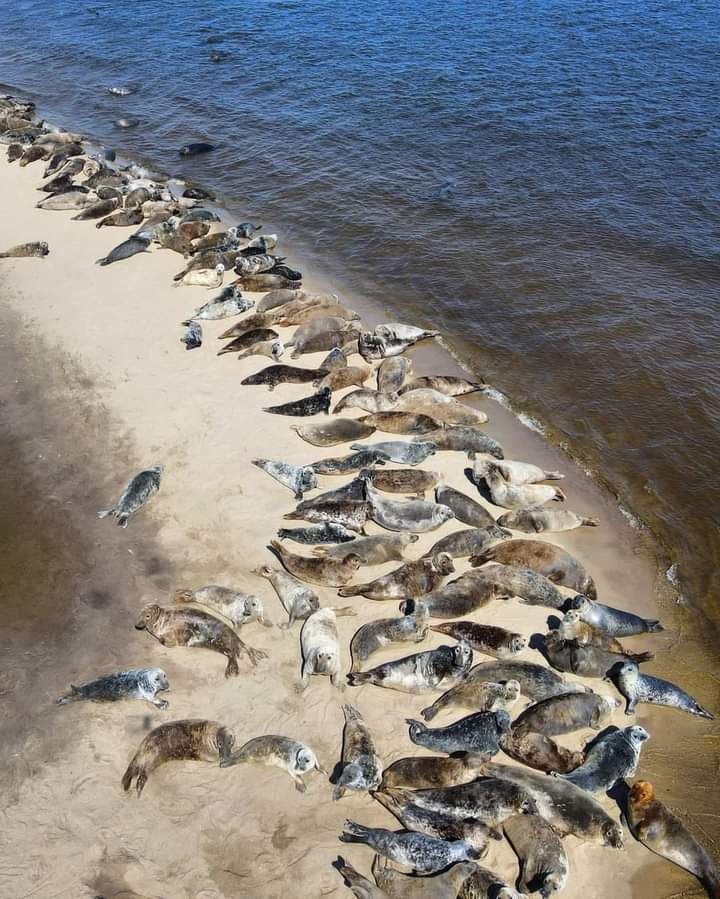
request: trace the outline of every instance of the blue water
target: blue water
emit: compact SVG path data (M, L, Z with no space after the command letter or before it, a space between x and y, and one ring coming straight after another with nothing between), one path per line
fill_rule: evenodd
M433 323L453 339L464 358L592 467L659 536L689 598L708 606L717 592L720 542L716 464L720 395L717 346L720 335L719 4L707 2L519 3L424 2L308 2L73 3L26 0L7 6L0 35L0 80L34 95L42 112L134 156L219 189L231 207L278 230L290 247L302 247L349 288L385 304L396 318ZM219 150L201 159L181 162L176 149L191 139L211 139ZM112 84L135 84L138 93L122 100L106 92ZM112 124L120 115L140 118L139 128L124 132Z

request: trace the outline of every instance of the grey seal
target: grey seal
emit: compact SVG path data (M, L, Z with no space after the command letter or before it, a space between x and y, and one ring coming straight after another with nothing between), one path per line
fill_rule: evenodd
M471 556L479 553L494 541L511 538L510 532L496 526L492 526L465 529L451 533L440 539L427 551L426 555L435 555L440 552L446 552L454 558L462 558Z
M352 419L335 419L326 423L310 426L297 426L293 428L303 440L316 446L331 446L350 441L364 438L373 434L376 428ZM376 447L369 447L353 444L350 449L356 450L377 449Z
M425 414L401 411L384 411L363 416L359 419L373 425L379 430L384 432L404 435L411 434L425 434L435 430L441 425L438 421Z
M364 843L380 854L403 867L422 874L432 874L445 869L456 862L480 858L480 852L463 839L450 842L426 835L409 831L392 832L383 828L369 828L348 820L344 824L345 829L340 838L341 842L354 843Z
M167 723L155 728L144 738L124 774L121 782L124 790L129 791L135 779L138 798L142 793L149 775L161 765L168 761L189 760L212 762L219 762L229 754L234 744L234 733L219 722L202 719L187 719Z
M456 899L527 899L526 894L518 892L500 876L491 870L477 865L475 870L461 885Z
M520 863L520 876L517 884L521 891L528 894L538 893L545 899L562 890L566 886L569 870L568 859L560 839L551 826L539 815L517 815L505 820L503 827L504 833L516 854Z
M328 521L314 527L292 529L280 528L277 533L278 539L289 539L302 544L322 544L326 543L337 544L343 544L356 539L356 534L335 522Z
M281 364L269 366L254 374L247 376L241 381L241 385L266 385L272 392L278 384L288 383L307 383L316 381L324 375L324 369L307 369ZM277 337L277 332L270 329L272 335Z
M471 621L455 621L449 623L431 626L432 630L457 640L469 643L473 650L501 659L511 658L527 648L527 639L522 635L498 626L481 624Z
M594 598L588 595L575 597L569 601L569 608L577 611L583 621L600 630L610 635L620 637L632 636L643 633L656 633L665 630L657 619L646 619L632 613L610 607L597 602Z
M392 561L404 561L406 557L406 550L419 540L419 535L402 533L383 535L375 535L355 540L352 546L353 551L364 560L365 565L373 566ZM330 548L323 547L314 550L315 554L337 558L341 557L344 547Z
M84 221L102 218L108 215L118 207L118 199L101 199L87 206L76 215L72 217L71 221Z
M530 463L504 459L499 460L495 458L491 454L473 451L469 451L467 456L473 463L472 479L477 484L484 480L488 464L494 465L508 484L515 486L538 483L547 480L563 479L564 475L557 471L547 471L534 464Z
M527 484L520 486L509 484L504 478L499 468L492 463L488 463L485 472L485 480L488 486L492 501L495 505L512 510L522 510L531 507L541 506L550 501L565 501L565 493L559 488L544 484Z
M566 682L555 672L543 665L517 660L497 660L478 664L471 671L469 675L469 681L479 681L504 682L515 679L520 685L522 694L535 701L539 701L549 697L571 692L585 692L586 688L581 685Z
M354 552L348 551L342 559L322 558L310 558L297 555L289 551L278 540L272 540L269 547L289 572L304 581L325 586L343 586L350 580L361 565L363 560Z
M529 568L545 576L552 582L569 588L596 600L596 588L593 580L579 561L572 556L561 547L552 544L534 540L518 539L494 545L471 559L471 564L476 567L491 561L503 564Z
M437 752L443 752L449 755L459 752L481 753L487 757L492 757L500 750L500 738L511 729L511 721L507 711L499 710L495 712L478 712L460 719L445 727L430 729L420 721L408 719L410 740L415 744Z
M190 319L216 321L244 313L254 307L254 301L243 297L241 293L234 288L230 286L225 288L215 297L195 310Z
M202 345L203 336L202 327L199 322L193 321L187 321L182 323L185 327L185 331L180 341L184 343L187 351L198 348Z
M342 597L361 595L374 600L385 600L418 596L429 592L439 586L446 577L455 570L451 557L446 554L441 554L432 558L425 558L412 562L407 562L391 572L366 583L343 587L337 592Z
M378 465L385 465L388 459L386 454L376 450L362 450L346 456L321 460L310 465L317 474L326 475L339 475L361 470Z
M262 600L256 595L217 585L207 585L193 590L185 589L175 590L174 599L176 603L192 603L204 606L222 615L231 621L236 630L252 622L257 621L266 627L272 627L272 623L265 615Z
M497 598L517 597L529 605L541 605L558 610L564 608L566 599L548 578L529 568L524 568L514 565L492 564L470 573L479 581L494 589ZM485 550L470 556L470 564L475 565L475 561L483 558Z
M492 584L488 585L472 576L465 574L443 586L424 595L417 599L410 598L403 601L400 606L402 612L407 613L417 608L422 608L430 617L441 618L456 618L470 613L488 604L492 599L496 598L495 589Z
M130 258L139 253L147 252L152 240L141 235L133 235L112 249L107 255L95 261L98 265L105 266L115 262Z
M279 405L268 407L263 407L263 411L275 414L299 417L305 417L323 413L328 415L329 411L331 398L331 391L326 387L321 389L315 394L309 397Z
M439 450L450 451L457 451L466 453L473 451L487 453L498 459L502 459L504 455L503 448L499 443L477 427L462 425L447 426L419 437L413 438L415 440L428 440L434 443Z
M219 350L217 356L234 352L238 352L254 347L263 342L277 340L278 335L275 330L268 328L262 328L258 329L254 329L234 339ZM275 353L282 355L278 346ZM272 354L272 344L271 346L271 356Z
M391 461L402 464L408 464L414 466L422 463L430 456L435 454L436 450L435 445L427 441L412 443L400 441L387 441L367 446L352 444L350 448L357 451L362 450L372 450L384 453ZM373 426L372 431L376 430Z
M352 386L361 387L370 375L370 370L364 367L350 366L346 364L344 367L340 367L330 370L320 383L319 387L327 387L333 392L345 389Z
M208 153L216 149L215 146L207 142L194 142L184 145L179 151L179 155L183 157L192 157Z
M613 637L583 621L578 610L571 609L565 613L559 624L557 631L562 638L568 640L575 640L579 643L593 645L613 652L624 653L624 648L618 639Z
M13 246L0 254L0 258L11 258L32 257L43 258L49 254L49 248L47 242L41 241L36 241Z
M439 331L431 331L414 326L396 322L379 324L375 329L375 334L387 339L407 340L418 341L425 339L429 339L440 335Z
M139 699L145 701L162 710L166 709L170 703L158 697L159 693L170 689L169 681L166 673L161 668L149 667L150 668L131 669L100 677L78 686L71 684L69 692L57 700L58 705L84 700L99 702L110 702L126 699Z
M373 521L388 530L397 531L409 531L415 533L422 533L436 529L446 522L454 517L452 511L445 506L422 500L398 501L386 499L366 481L366 492L369 505L369 514Z
M323 774L327 773L320 765L312 749L303 743L284 736L272 735L263 735L249 740L238 750L224 756L220 761L220 767L225 768L241 764L256 764L277 767L287 772L294 782L296 790L304 794L307 788L302 775L315 770Z
M377 754L371 734L362 716L357 709L346 703L343 708L345 721L341 764L342 768L333 791L333 800L339 800L347 790L359 792L367 792L375 790L381 782L383 771L382 762Z
M484 528L495 526L495 520L484 506L454 488L443 485L436 488L435 496L436 501L450 508L458 521L475 528Z
M305 491L316 489L318 485L316 473L310 466L299 466L288 463L264 459L253 459L252 464L264 471L284 486L293 491L296 499L302 500Z
M452 647L444 646L384 663L365 672L351 671L347 676L349 686L361 686L367 684L372 684L389 689L415 694L430 690L445 689L454 685L465 678L472 663L472 649L465 643Z
M550 737L572 733L578 730L588 728L599 730L608 723L616 706L616 702L598 694L590 692L581 693L573 692L549 697L530 706L515 719L512 730L518 733L527 732L538 733Z
M435 376L418 377L405 383L399 391L401 395L405 393L420 389L431 389L451 397L463 396L483 389L484 381L470 381L463 378L451 376Z
M458 706L476 711L488 712L502 710L508 712L521 696L520 685L517 680L509 680L501 684L474 680L465 680L448 690L431 705L421 710L421 714L426 721L432 720L441 710L451 707Z
M546 531L557 532L574 529L583 526L595 527L599 526L599 519L582 516L570 510L553 510L540 507L534 507L506 513L498 518L498 524L503 527L510 528L527 533L538 533Z
M369 361L388 358L388 357L400 355L413 345L415 341L390 338L386 338L367 332L359 334L358 341L358 351L366 361Z
M699 717L714 720L715 716L699 704L693 697L676 685L666 680L641 673L636 662L629 661L616 664L610 670L608 675L627 702L625 711L628 716L633 714L638 703L644 703L665 706L678 709Z
M581 644L573 640L564 640L555 630L545 635L543 651L550 664L559 671L570 672L583 677L605 678L614 666L627 661L640 662L651 660L654 656L653 652L632 653L626 652L622 654L609 652L596 646Z
M601 736L587 749L585 761L580 767L568 774L563 774L558 776L591 793L604 792L612 788L620 779L634 776L638 767L643 744L651 737L643 727L633 725Z
M254 573L269 580L275 590L282 605L289 617L288 623L279 627L284 628L290 628L296 620L303 620L320 608L319 596L312 589L286 572L272 569L268 566L263 566Z
M377 388L381 393L390 394L394 394L399 392L411 370L412 364L410 360L403 356L395 356L383 360L378 367L376 375L377 379Z
M418 643L423 641L427 635L428 628L425 615L419 613L375 620L360 627L353 636L350 645L350 650L352 661L351 672L358 671L363 662L380 649L393 643Z
M345 395L338 402L333 409L333 414L336 414L344 410L357 408L369 413L386 412L390 411L395 407L396 399L391 395L386 395L368 388L359 388Z
M118 526L126 527L130 517L139 511L159 490L163 466L157 465L151 468L143 470L133 477L115 506L110 509L97 512L98 518L114 517Z
M336 615L332 609L322 608L308 615L302 627L301 634L302 667L300 688L305 690L312 675L329 676L333 686L343 689L340 679L341 673L341 666Z
M376 488L385 492L408 494L413 494L418 498L423 498L426 491L436 486L442 476L436 472L410 468L412 469L396 469L381 471L366 472L366 477Z
M459 753L449 757L436 756L408 757L399 759L384 770L380 791L387 791L395 787L406 787L410 789L432 789L472 782L482 775L485 761L484 756L471 753Z
M571 772L583 764L585 757L583 751L572 751L559 744L551 738L544 735L530 732L517 733L514 729L500 740L500 745L504 752L511 758L530 768L540 770L548 774L564 773Z

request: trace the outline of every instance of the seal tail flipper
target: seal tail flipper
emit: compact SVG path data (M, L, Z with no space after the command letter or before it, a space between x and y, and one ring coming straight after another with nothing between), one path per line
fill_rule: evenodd
M96 264L98 264L102 266L107 266L110 262L110 260L106 257L102 257L96 260Z
M194 597L194 591L186 589L182 589L180 590L176 590L174 596L174 603L192 602Z
M435 704L431 705L420 711L420 713L423 717L425 721L429 721L433 719L438 714L438 710L435 706Z
M349 606L345 606L341 607L333 606L335 607L328 607L335 613L336 617L353 617L357 615L357 611L353 607Z
M695 701L694 702L692 711L695 715L711 720L715 720L715 715Z
M628 654L628 656L633 662L639 663L651 660L655 658L655 653L651 651L644 651L646 652Z
M66 704L72 702L77 698L79 694L79 688L71 683L70 687L70 691L63 696L57 699L56 702L58 704Z
M133 779L140 776L141 770L137 762L137 753L131 761L126 770L122 778L121 783L123 789L126 793L130 790ZM138 783L139 792L141 788Z
M366 843L371 831L371 829L346 819L344 826L344 831L339 838L341 842L356 843Z
M656 633L663 632L665 629L659 620L649 619L646 622L648 629L648 633Z
M592 517L582 518L581 525L583 526L598 527L600 523L599 519Z
M115 508L110 509L97 512L97 517L100 519L104 519L104 518L113 516L116 512Z
M697 875L698 879L705 889L708 895L709 899L720 899L720 880L716 871L710 862L711 868L707 871Z
M559 472L555 471L544 471L544 480L553 480L564 479L565 475Z
M338 588L338 595L342 597L348 597L360 595L369 587L369 584L361 584L359 585L350 585Z
M370 673L366 672L351 672L347 674L348 685L353 686L360 686L366 683L370 682Z

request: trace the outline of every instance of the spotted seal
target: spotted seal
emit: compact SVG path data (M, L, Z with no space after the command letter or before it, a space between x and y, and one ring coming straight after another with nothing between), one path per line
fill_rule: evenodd
M179 155L183 157L192 157L208 153L216 149L215 146L207 142L192 142L185 145L179 150Z
M575 529L582 526L595 527L599 526L599 519L582 516L570 510L553 510L540 507L534 507L506 513L498 518L498 524L503 527L510 528L527 533L538 533L546 531L557 532Z
M463 643L454 647L442 646L435 649L411 655L382 664L364 672L352 671L347 674L349 686L360 686L368 684L413 694L439 689L445 689L456 684L466 676L472 664L472 650L467 644Z
M549 737L567 734L586 728L599 730L608 723L617 703L601 695L591 692L573 692L551 696L530 706L515 719L513 726L514 733L529 732L542 734Z
M305 417L323 413L328 415L331 401L331 391L326 387L321 389L315 394L303 399L269 407L263 407L263 411L273 414L284 415L298 417Z
M149 775L161 765L168 761L187 760L217 762L225 758L233 748L235 737L231 730L218 722L201 719L187 719L167 723L155 728L144 738L124 774L121 782L124 790L129 791L134 779L138 798L142 793Z
M455 571L452 558L445 553L432 558L424 558L414 562L408 562L389 573L366 583L343 587L337 592L342 597L361 595L374 600L385 600L418 596L429 592L439 586L446 577Z
M310 583L326 586L343 586L350 580L361 565L363 560L356 553L348 551L342 559L338 560L326 557L320 558L310 558L297 555L289 551L277 540L272 540L270 547L286 569L295 576Z
M423 641L427 635L428 628L425 615L419 613L390 618L379 619L361 626L354 635L350 644L350 650L352 662L351 672L358 671L363 662L380 649L393 643L410 642L418 643Z
M284 736L272 735L263 735L250 740L237 750L223 757L220 761L220 767L225 768L241 764L256 764L277 767L287 772L294 782L296 790L304 794L307 788L302 775L315 770L323 774L327 773L320 765L313 751L303 743Z
M71 684L70 691L56 701L59 705L84 700L99 702L110 702L126 699L139 699L145 701L162 710L166 709L170 703L158 697L158 693L170 690L169 680L166 673L161 668L149 667L150 668L131 669L100 677L77 686Z
M567 682L555 672L543 665L517 660L497 660L476 664L468 676L468 681L489 682L504 682L515 679L520 685L522 694L535 701L570 692L585 692L586 688L581 685Z
M310 465L317 474L326 475L339 475L370 468L376 465L385 465L389 458L384 453L374 450L362 450L343 457L324 459Z
M0 258L10 258L33 257L43 258L49 254L49 248L47 242L41 241L37 241L13 246L0 253Z
M548 578L529 568L524 568L514 565L493 564L468 573L473 575L480 582L492 587L497 598L517 597L529 605L541 605L558 610L565 606L566 599ZM471 555L469 560L471 565L482 559L485 551Z
M373 425L379 430L388 433L407 435L412 434L425 434L436 430L440 425L438 421L426 415L409 412L391 411L385 411L362 416L361 420Z
M373 427L353 419L336 419L326 423L312 426L296 426L292 428L303 440L316 446L331 446L350 441L364 438L371 435L377 429ZM376 447L366 447L361 445L353 444L350 449L358 450L377 449Z
M347 409L359 409L369 413L387 412L392 411L395 405L395 398L391 395L386 395L369 388L359 388L347 394L337 403L333 409L333 414L336 414Z
M345 719L341 765L341 770L333 792L333 800L339 800L347 790L366 792L374 790L379 786L383 773L382 762L377 754L371 734L362 716L357 709L346 703L342 708Z
M377 535L356 539L352 546L353 551L364 560L365 565L373 566L392 561L405 561L407 549L419 540L419 535L404 533ZM316 555L329 556L335 558L340 558L343 552L343 547L328 548L324 547L313 550Z
M470 613L486 605L496 597L494 586L476 578L465 574L443 586L416 599L411 598L403 601L400 605L400 610L407 614L415 609L422 608L430 617L441 618L456 618Z
M390 394L398 393L412 369L412 363L407 357L401 356L395 356L383 360L378 367L376 375L377 379L377 388L381 393Z
M611 636L583 621L578 610L571 609L563 616L557 629L558 634L565 640L575 640L579 643L593 645L617 653L624 653L624 647L616 638Z
M327 387L333 392L345 389L352 386L359 387L363 385L370 375L370 369L365 367L353 366L344 365L346 366L329 371L327 375L320 381L319 386L321 388Z
M368 471L364 473L374 487L385 492L406 494L413 494L418 498L423 498L427 490L434 488L442 477L438 472L415 469L396 469L383 471Z
M470 621L454 621L454 622L431 626L432 630L457 640L469 643L475 651L501 659L510 658L527 649L527 640L523 635L509 631L499 626L481 624Z
M415 744L437 752L443 752L449 755L458 752L470 752L481 753L488 757L494 756L500 749L500 738L510 730L511 722L508 713L503 710L492 712L478 712L460 719L445 727L430 729L420 721L408 718L410 740Z
M583 677L605 678L614 666L627 661L638 662L648 661L654 658L654 653L650 652L635 653L625 652L621 654L606 651L596 646L580 644L573 640L564 640L555 630L545 635L542 651L552 666L561 672L570 672Z
M499 875L491 870L478 865L473 873L461 883L456 899L485 899L491 897L495 899L527 899L526 894L518 892Z
M446 841L424 834L407 831L392 832L383 828L370 828L347 820L339 840L348 843L364 843L375 851L399 865L421 874L433 874L461 861L476 859L480 857L479 851L464 840Z
M437 487L435 495L436 501L450 508L458 521L475 528L484 528L496 525L495 520L486 508L475 500L455 489L445 485Z
M224 655L228 660L225 672L226 677L239 675L239 656L244 652L254 666L262 659L268 657L266 652L248 647L227 624L206 612L190 608L163 608L154 604L145 607L135 626L137 630L145 630L154 637L163 645L168 647L181 646L207 648Z
M217 353L218 356L225 354L241 351L255 346L262 342L270 342L270 348L272 353L272 341L277 341L278 335L275 330L268 328L262 328L260 329L254 329L234 339L229 343L222 347ZM281 344L275 352L280 353Z
M266 385L271 392L280 384L287 383L305 383L314 382L325 374L324 369L307 369L286 365L279 364L269 366L254 374L247 376L241 381L241 385ZM271 335L277 336L277 332L271 329Z
M553 544L533 540L517 539L494 545L471 559L471 565L477 567L488 562L492 562L529 568L548 578L552 582L569 588L596 600L596 588L594 582L581 563L562 548Z
M634 837L654 853L672 862L697 877L711 899L720 899L720 881L714 864L708 852L701 846L679 818L674 815L657 797L653 785L645 781L638 781L631 787L625 811L626 820Z
M151 242L150 238L140 235L133 235L112 249L107 255L96 260L97 265L105 266L129 258L140 253L147 252Z
M302 627L301 634L302 667L300 688L305 690L312 675L320 675L329 676L333 686L343 689L344 685L340 682L341 666L336 615L332 609L322 608L308 615Z
M515 680L509 680L503 683L499 683L471 680L464 680L449 689L431 705L424 709L420 713L426 721L432 720L441 710L451 707L458 706L476 711L491 712L502 710L508 712L520 697L520 684Z
M305 491L316 489L318 485L316 473L310 466L299 466L288 463L264 459L253 459L252 464L264 471L284 486L293 491L296 499L302 500Z
M290 628L296 620L304 620L320 608L319 596L312 589L284 571L272 569L268 566L262 566L255 573L270 581L278 596L282 605L289 617L288 623L280 625L280 628Z
M372 450L384 453L391 461L401 464L407 464L413 466L420 464L437 451L435 445L428 441L413 443L398 441L387 441L367 446L352 444L350 448L355 451L364 450Z
M369 516L380 526L392 531L407 531L415 533L422 533L434 530L454 517L454 513L446 506L422 500L396 501L383 498L382 494L373 488L372 484L366 479L366 493L369 506Z
M531 894L538 893L545 899L562 890L566 886L569 870L568 859L560 839L551 826L539 815L516 815L503 822L503 831L518 858L520 865L520 875L517 887L524 893Z
M290 529L282 528L278 529L277 535L279 539L289 539L302 544L322 544L326 543L337 544L342 544L352 541L356 538L356 534L336 522L326 521L319 525L311 527Z
M185 589L177 590L174 595L174 601L179 604L184 603L192 603L204 606L221 614L232 622L234 628L238 629L252 622L257 621L266 627L272 627L272 623L265 615L262 600L255 595L216 585L207 585L193 590Z
M676 685L664 679L641 673L636 662L626 661L615 665L609 670L608 675L626 701L625 715L634 715L637 704L644 703L675 708L706 719L714 720L715 716L701 705L685 691Z
M466 452L474 451L487 453L498 459L502 459L505 452L499 443L477 427L457 425L453 426L447 425L442 428L422 436L413 438L415 441L424 440L431 441L440 450Z
M471 556L479 553L493 542L497 540L507 539L511 537L510 532L496 526L492 526L465 529L449 534L437 541L424 555L431 556L441 552L446 552L454 558L462 558Z
M631 636L643 633L656 633L665 629L657 619L646 619L632 613L610 607L597 602L593 596L588 594L584 596L578 596L569 601L569 608L577 611L583 621L607 634L618 637Z
M572 772L558 776L591 793L605 792L612 788L620 779L634 776L638 767L643 744L650 738L650 734L642 727L635 725L600 736L587 750L585 763Z
M532 463L504 459L498 460L488 453L470 451L467 456L473 463L473 481L477 484L484 480L488 465L494 465L499 471L504 480L510 485L519 486L538 483L547 480L563 479L564 475L557 471L548 471Z
M157 465L136 474L131 480L114 508L97 512L97 518L115 517L117 525L126 528L131 516L138 512L158 491L164 466Z
M186 321L182 323L185 327L185 331L180 341L184 343L187 350L191 350L202 346L203 336L202 326L199 322L193 321Z

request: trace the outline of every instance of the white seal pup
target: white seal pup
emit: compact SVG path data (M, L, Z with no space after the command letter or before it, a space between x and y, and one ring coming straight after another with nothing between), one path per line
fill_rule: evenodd
M530 463L504 459L499 460L489 453L472 451L467 454L469 459L473 464L473 481L478 484L485 479L488 465L494 464L505 481L509 484L515 486L521 486L538 483L548 480L564 479L564 475L556 471L547 471L534 464Z
M458 752L480 753L488 757L494 756L500 749L500 739L511 730L511 720L509 714L502 709L494 712L478 712L460 719L445 727L430 729L424 723L411 719L406 719L409 726L409 736L412 742L435 752L441 752L451 755Z
M431 441L422 440L416 442L394 441L387 441L367 446L360 444L351 444L350 449L355 451L370 450L383 453L390 461L414 466L422 463L430 456L436 454L437 448ZM372 426L372 431L377 430Z
M184 286L201 286L210 289L215 289L222 286L225 269L225 267L221 262L212 269L194 269L186 273L180 279L173 281L173 286L177 287Z
M578 612L582 621L612 636L623 637L641 634L662 632L664 628L657 619L646 619L633 613L616 609L598 602L584 595L574 597L569 602L569 608Z
M714 720L715 716L703 707L685 691L671 682L663 679L641 673L636 662L628 661L616 665L610 669L607 677L613 682L627 702L625 711L626 715L634 714L637 704L642 703L665 706L678 709L703 718Z
M288 623L278 625L282 629L290 628L296 620L304 620L320 608L319 596L313 590L290 574L283 571L272 569L268 566L263 566L254 573L269 580L275 590L282 605L288 615Z
M562 890L566 886L569 870L568 859L560 839L548 822L538 815L516 815L503 822L503 830L517 856L520 863L520 874L518 886L523 893L532 894L538 893L545 899Z
M353 543L352 550L363 559L364 565L374 566L393 561L406 561L406 550L420 539L417 534L404 533L395 533L386 535L377 535L356 539ZM343 546L329 548L325 547L313 549L314 554L336 558L341 558L343 554Z
M221 759L219 767L224 768L242 764L256 764L277 767L287 772L294 782L296 790L304 794L307 788L302 775L315 770L323 774L328 774L320 765L313 751L303 743L284 736L272 735L263 735L250 740L237 750Z
M342 690L344 686L341 682L341 666L336 615L332 609L324 608L314 612L305 620L301 632L302 667L300 689L307 687L311 675L321 675L330 677L332 685Z
M284 486L293 491L295 498L299 500L303 499L304 492L316 489L318 485L316 471L310 466L297 466L289 463L273 461L266 459L253 459L252 464L264 471Z
M163 466L157 465L140 472L132 478L115 507L97 512L97 518L115 517L117 524L123 528L127 527L129 518L141 509L159 490Z
M332 794L334 800L339 800L347 790L367 792L377 789L382 779L383 773L382 762L378 756L369 730L360 713L352 705L344 704L343 709L345 720L341 765L343 766Z
M501 684L499 683L470 680L465 680L448 690L430 706L420 711L425 721L432 720L443 709L454 706L458 706L476 711L495 711L502 710L509 712L513 705L519 700L521 694L520 683L515 680L509 680Z
M585 517L571 510L559 509L548 509L538 506L505 513L496 520L499 526L521 531L526 533L555 532L570 530L580 527L599 527L599 522L598 518Z
M519 510L539 506L551 501L558 501L562 502L566 499L564 492L558 488L542 484L526 484L522 486L515 486L505 481L498 467L489 462L486 469L485 478L493 503L506 509Z
M444 646L391 661L364 672L352 671L347 674L349 686L361 686L368 683L389 689L416 694L431 690L444 689L453 686L465 678L472 664L472 650L468 644L462 643L454 647Z
M392 618L379 619L368 623L358 629L351 640L350 649L352 661L351 672L358 671L363 662L380 649L393 643L408 642L420 643L424 640L428 633L427 615L419 612Z
M642 727L635 725L619 730L615 730L598 738L586 752L585 763L568 774L555 775L585 790L592 793L609 791L620 779L634 776L638 767L643 744L650 738L650 734Z
M366 491L370 517L380 526L392 531L406 531L417 534L435 530L447 521L454 519L454 513L446 506L422 500L397 501L384 498L381 493L373 488L369 480L366 480Z
M99 702L110 702L125 699L139 699L145 701L162 710L166 709L170 703L158 697L158 693L168 691L170 687L167 674L160 668L150 666L149 668L131 669L100 677L78 686L71 684L70 691L56 701L59 705L84 700Z
M406 831L395 832L381 828L369 828L347 820L340 841L350 843L364 843L375 851L399 865L414 872L422 874L431 874L441 871L458 862L480 858L480 852L464 840L450 842L423 834Z
M174 599L176 603L193 603L204 606L219 613L230 620L235 628L238 629L256 620L266 627L272 627L272 622L265 617L263 605L261 599L255 595L216 585L208 585L194 590L182 589L175 592Z

